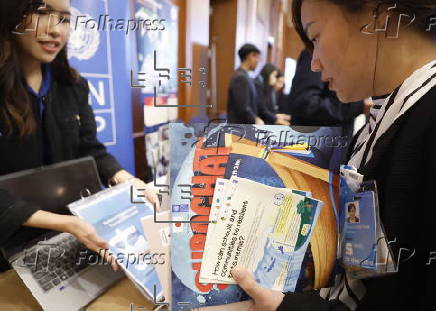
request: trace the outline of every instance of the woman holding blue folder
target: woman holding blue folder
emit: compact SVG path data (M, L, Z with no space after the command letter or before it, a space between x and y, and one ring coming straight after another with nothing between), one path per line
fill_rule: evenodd
M300 311L355 310L375 311L380 310L436 310L436 265L435 261L436 235L433 229L436 223L436 212L433 196L436 182L436 0L293 0L293 16L296 29L305 44L312 52L312 71L322 72L322 78L343 102L357 101L371 96L376 97L391 94L377 110L375 128L363 130L356 140L349 164L357 168L366 180L373 180L377 182L381 219L398 265L398 272L377 278L358 280L343 274L338 275L332 287L308 293L282 293L261 288L247 271L237 268L231 272L238 283L255 300L249 311L296 310Z
M0 175L6 174L88 156L94 157L101 179L106 183L119 183L132 179L139 188L146 189L145 193L150 201L157 203L157 196L141 181L135 178L122 168L116 160L97 139L95 117L88 103L89 91L87 81L69 66L66 46L70 30L70 0L47 0L43 1L27 0L0 0L0 151ZM97 252L109 246L96 233L92 226L74 216L56 214L44 211L42 207L21 200L0 189L0 246L14 235L23 226L42 228L71 233L89 248ZM0 255L0 272L10 267ZM118 268L113 260L113 269Z

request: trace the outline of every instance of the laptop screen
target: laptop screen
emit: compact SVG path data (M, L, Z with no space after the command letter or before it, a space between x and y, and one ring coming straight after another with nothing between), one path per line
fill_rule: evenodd
M44 210L60 214L71 214L66 206L70 203L90 194L96 193L102 189L102 185L99 178L95 162L92 156L80 159L62 162L48 166L14 173L6 175L0 176L0 189L5 190L18 199L41 206ZM20 251L26 247L26 242L48 232L45 230L27 227L22 227L19 231L15 233L3 247L4 255L8 257Z

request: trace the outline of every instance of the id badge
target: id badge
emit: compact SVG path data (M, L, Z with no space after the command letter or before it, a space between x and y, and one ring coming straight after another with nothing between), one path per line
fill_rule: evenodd
M349 265L358 267L362 267L366 269L376 270L376 246L377 242L376 231L375 198L373 191L366 191L347 196L342 199L341 206L341 211L340 218L343 225L342 232L342 256L344 265Z
M363 175L359 174L353 167L347 166L341 166L340 191L340 209L339 218L340 222L339 231L339 248L343 266L349 275L356 278L366 278L380 276L397 271L393 260L392 252L386 240L382 224L379 215L379 206L377 190L377 186L375 181L363 181Z

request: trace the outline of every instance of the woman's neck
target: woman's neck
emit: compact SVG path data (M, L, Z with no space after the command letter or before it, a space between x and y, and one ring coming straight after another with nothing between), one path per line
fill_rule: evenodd
M399 86L418 69L436 59L436 44L424 36L410 31L409 33L400 33L400 37L396 39L390 39L383 37L380 42L379 55L377 63L376 74L374 88L375 94L379 96L390 93Z
M41 87L43 78L42 75L41 62L22 57L21 59L21 63L24 76L27 83L36 93L38 93Z

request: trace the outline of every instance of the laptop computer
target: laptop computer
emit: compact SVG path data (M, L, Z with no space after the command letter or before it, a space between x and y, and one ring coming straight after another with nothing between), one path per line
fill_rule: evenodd
M3 256L7 259L44 310L58 310L61 304L63 310L79 310L87 305L117 281L125 276L122 272L113 272L109 264L103 264L96 254L88 250L71 234L23 227L10 240L2 249ZM68 161L44 167L6 175L0 177L0 188L6 190L16 197L29 202L43 206L45 210L68 214L67 205L89 194L95 193L103 189L99 179L95 162L91 156L83 159Z

